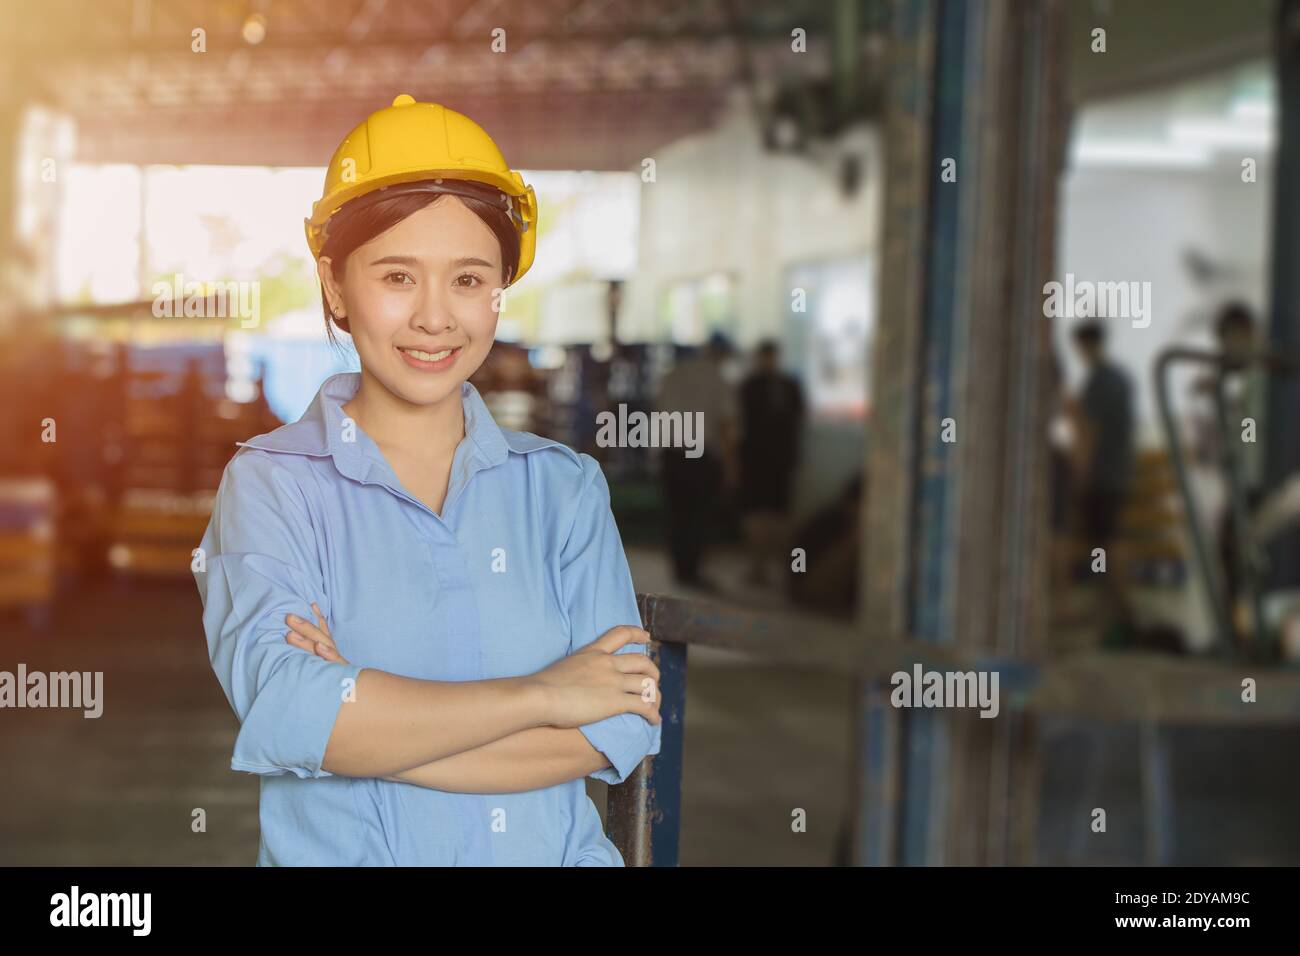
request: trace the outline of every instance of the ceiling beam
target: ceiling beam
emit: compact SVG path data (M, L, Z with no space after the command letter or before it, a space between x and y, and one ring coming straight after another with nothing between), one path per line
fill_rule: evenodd
M236 105L201 111L159 108L125 117L96 114L78 115L77 161L97 163L323 166L341 139L374 105L348 99L309 109L297 104ZM618 170L633 168L666 143L711 126L725 98L720 91L695 91L657 96L613 93L564 97L553 94L463 97L446 104L475 118L488 130L517 168Z

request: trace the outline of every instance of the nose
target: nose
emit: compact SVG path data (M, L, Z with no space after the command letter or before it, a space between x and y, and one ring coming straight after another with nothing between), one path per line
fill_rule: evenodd
M439 290L432 290L426 285L425 295L420 296L411 318L411 327L431 336L435 336L449 330L454 330L457 325L449 295Z

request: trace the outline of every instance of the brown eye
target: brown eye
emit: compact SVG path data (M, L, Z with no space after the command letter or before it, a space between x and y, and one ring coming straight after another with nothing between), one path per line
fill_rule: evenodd
M472 288L482 283L481 278L474 274L468 273L457 276L456 283L465 288ZM467 283L461 283L464 279L472 280Z
M392 280L395 276L409 281L400 281L395 284L414 284L414 280L408 273L400 271L394 271L385 275L385 281Z

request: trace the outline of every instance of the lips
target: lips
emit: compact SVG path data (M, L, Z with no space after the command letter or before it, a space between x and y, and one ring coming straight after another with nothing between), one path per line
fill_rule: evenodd
M413 357L425 362L437 362L446 358L457 350L454 348L443 349L435 352L429 352L417 349L399 347L400 350Z
M444 348L431 351L421 349L397 347L404 363L414 369L425 372L440 372L451 368L458 360L459 355L463 347Z

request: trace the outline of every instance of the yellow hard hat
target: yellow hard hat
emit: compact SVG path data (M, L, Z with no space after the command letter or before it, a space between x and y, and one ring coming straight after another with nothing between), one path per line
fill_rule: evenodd
M321 255L329 219L347 202L387 186L429 180L433 191L455 192L456 181L480 183L500 189L503 204L520 231L520 261L510 282L511 286L530 268L535 254L537 210L534 188L524 182L520 172L511 170L492 138L472 119L436 103L418 102L407 93L395 97L392 106L378 110L351 131L334 153L328 167L322 199L313 204L311 217L304 220L308 244L315 259Z

